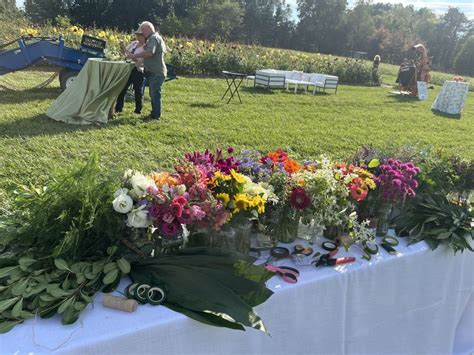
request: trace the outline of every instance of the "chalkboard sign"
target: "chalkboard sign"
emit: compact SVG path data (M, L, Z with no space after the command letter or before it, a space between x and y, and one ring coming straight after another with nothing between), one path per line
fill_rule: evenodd
M93 37L87 35L83 35L81 42L81 47L95 50L99 51L103 51L104 50L106 45L106 41Z
M427 100L428 98L427 82L423 81L417 81L417 85L418 97L419 100Z

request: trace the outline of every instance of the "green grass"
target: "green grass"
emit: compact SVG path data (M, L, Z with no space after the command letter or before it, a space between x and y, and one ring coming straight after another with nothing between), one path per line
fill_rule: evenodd
M75 159L84 159L94 150L99 151L102 164L111 172L131 168L143 169L144 171L171 166L175 158L187 151L219 147L233 146L239 151L248 147L265 151L278 148L287 149L300 158L312 158L324 153L336 158L348 157L364 144L372 144L378 147L409 144L431 145L435 148L470 159L474 159L474 94L470 92L462 117L457 119L436 115L430 111L431 104L439 91L439 87L429 91L429 100L425 102L388 95L390 89L377 87L340 86L337 94L296 94L279 91L255 91L247 87L241 90L243 105L234 100L228 105L220 99L226 87L224 79L181 78L164 85L164 111L162 122L146 122L132 113L133 103L128 103L123 114L105 126L75 126L53 121L44 114L59 94L56 81L52 87L18 93L0 91L0 190L6 186L7 178L23 182L45 181L53 170L67 168ZM43 74L17 73L16 81L25 86ZM150 106L147 95L145 110Z

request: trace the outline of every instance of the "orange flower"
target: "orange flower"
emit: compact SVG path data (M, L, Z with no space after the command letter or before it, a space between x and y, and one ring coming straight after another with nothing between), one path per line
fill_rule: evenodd
M159 187L166 185L171 186L169 187L175 186L180 184L180 180L176 177L171 174L166 172L161 172L163 173L156 173L150 176L155 182L155 184Z
M287 172L291 174L297 172L301 170L301 166L296 161L289 159L288 159L284 161L284 168Z

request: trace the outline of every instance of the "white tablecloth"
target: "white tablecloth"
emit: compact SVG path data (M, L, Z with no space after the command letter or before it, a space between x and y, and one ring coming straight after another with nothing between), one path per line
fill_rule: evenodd
M424 242L407 247L403 239L398 247L399 255L391 256L383 250L369 262L362 260L356 248L337 254L358 256L357 262L336 267L315 268L308 266L298 266L302 274L296 285L287 284L277 277L270 279L267 286L276 292L267 302L257 308L272 336L251 329L243 332L205 326L164 307L140 306L137 312L131 314L103 308L100 297L82 315L79 322L69 326L62 326L57 318L25 322L0 337L0 353L30 354L35 353L92 354L272 354L445 354L474 350L473 324L474 310L474 253L469 252L454 254L442 247L432 253ZM291 261L284 262L292 266Z
M435 100L432 105L432 109L444 113L456 115L461 113L463 109L464 105L466 99L468 94L469 84L468 82L445 81L442 88L440 92Z

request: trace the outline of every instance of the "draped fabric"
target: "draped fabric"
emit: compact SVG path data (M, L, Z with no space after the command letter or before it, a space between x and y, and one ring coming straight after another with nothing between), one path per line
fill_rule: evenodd
M424 242L409 246L403 238L397 248L398 255L390 255L383 249L369 261L363 260L357 246L348 251L339 250L337 257L352 255L357 258L356 262L332 267L296 266L300 271L298 283L290 284L275 276L266 283L275 294L255 309L264 321L271 335L251 329L244 332L207 326L190 319L163 306L142 305L133 313L104 308L101 303L102 295L97 295L93 305L89 305L76 323L68 326L61 325L60 318L29 320L0 337L0 354L158 354L253 355L324 354L425 355L468 354L474 350L473 326L474 312L474 253L467 251L455 254L443 246L432 252ZM281 260L278 265L295 266L290 260ZM322 252L319 241L312 246L316 250ZM129 282L124 279L119 288L122 291ZM294 245L284 244L290 248Z
M55 101L46 114L51 118L55 120L78 125L84 125L96 123L107 123L110 112L117 98L127 81L134 66L134 64L124 62L110 61L96 58L88 59L86 64L72 83Z

